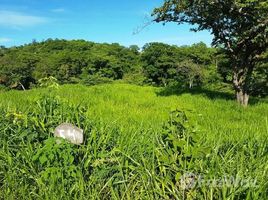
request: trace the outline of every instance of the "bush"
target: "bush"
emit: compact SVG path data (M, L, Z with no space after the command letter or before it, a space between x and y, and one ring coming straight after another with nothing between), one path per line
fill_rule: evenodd
M86 85L95 85L107 83L111 83L113 80L109 78L103 77L97 74L95 75L87 75L82 77L82 81L81 82Z
M146 78L142 72L138 71L137 72L133 72L125 74L123 79L126 83L140 85L144 85Z

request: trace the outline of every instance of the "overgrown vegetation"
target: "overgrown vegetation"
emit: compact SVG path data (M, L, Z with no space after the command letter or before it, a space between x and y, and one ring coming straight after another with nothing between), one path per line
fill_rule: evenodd
M268 159L267 134L267 103L260 102L246 109L241 108L225 95L211 97L206 93L193 94L185 93L167 93L164 88L143 87L123 84L110 84L88 87L80 85L67 85L54 88L34 89L26 92L12 91L0 93L1 111L0 121L1 125L0 144L0 191L2 199L213 199L267 199L268 195L267 186L267 163ZM53 136L53 129L62 122L70 122L83 129L85 134L85 141L83 145L77 146L64 141L60 143L56 142ZM220 185L205 182L225 178L237 181ZM204 181L200 184L200 175Z
M25 89L33 88L39 85L38 80L53 77L57 79L60 84L73 83L81 83L87 85L94 85L102 83L109 83L115 80L122 80L126 82L139 85L170 86L175 86L180 89L191 88L220 88L231 88L233 79L230 59L222 51L208 47L203 43L180 47L173 45L173 46L161 43L150 43L145 45L141 50L136 46L124 47L117 44L101 44L79 40L72 41L47 39L49 40L39 43L35 42L24 46L7 48L1 47L0 62L0 84L2 88ZM267 96L267 54L264 54L254 71L250 83L250 94L263 97Z

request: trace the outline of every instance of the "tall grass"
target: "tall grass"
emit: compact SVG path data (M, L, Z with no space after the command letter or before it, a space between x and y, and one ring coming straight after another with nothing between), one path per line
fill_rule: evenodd
M268 126L267 122L268 106L265 102L255 104L246 109L240 107L231 100L218 98L210 99L202 93L196 94L185 93L181 94L161 95L161 88L145 87L123 84L109 84L89 87L78 85L64 85L57 90L39 89L23 92L13 91L0 93L0 107L2 115L0 117L0 142L1 146L0 155L0 194L3 199L268 199L267 175L268 147L267 142ZM75 124L84 130L86 139L83 145L77 146L64 142L58 144L53 138L53 129L62 122L69 122ZM218 185L214 183L207 184L209 180L222 180L225 179L248 181L251 185L234 183ZM198 185L201 181L200 176L204 182Z

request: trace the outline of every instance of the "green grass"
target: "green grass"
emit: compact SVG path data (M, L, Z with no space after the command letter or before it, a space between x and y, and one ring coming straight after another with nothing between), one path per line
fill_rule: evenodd
M268 151L267 139L268 129L268 104L264 101L256 103L245 109L237 105L234 101L215 92L213 98L205 92L191 93L165 93L162 88L146 87L116 83L89 87L78 85L63 85L58 90L40 89L34 89L30 91L12 91L0 93L0 109L3 114L0 118L1 130L0 142L1 146L0 157L0 191L2 199L178 199L268 199L267 173ZM191 189L183 190L176 179L180 179L180 174L188 173L201 174L207 179L220 178L227 176L231 176L244 179L251 178L257 181L257 187L244 187L236 185L217 187L202 186ZM176 109L186 112L189 122L181 122L187 129L185 138L178 138L186 142L182 148L175 148L174 144L166 146L168 141L163 136L163 132L168 131L163 126L170 118L169 112ZM71 122L84 129L86 136L86 143L79 147L64 143L60 145L49 139L52 135L54 128L59 124L66 121ZM195 128L199 137L193 147L197 151L203 152L201 157L185 157L182 150L191 146L188 139ZM181 132L168 128L175 135ZM204 151L199 149L209 149Z

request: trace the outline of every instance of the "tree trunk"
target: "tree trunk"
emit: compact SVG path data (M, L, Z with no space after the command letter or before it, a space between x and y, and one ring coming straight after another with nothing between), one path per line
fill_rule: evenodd
M20 86L21 84L22 89L25 91L26 90L24 86L20 81L19 84Z
M189 85L189 89L192 89L193 85L193 81L190 80Z
M248 106L249 98L249 85L251 74L252 76L253 66L248 65L250 66L246 67L237 68L234 70L233 79L233 83L236 94L236 98L238 103L243 106L246 107Z
M246 107L248 106L249 96L249 94L245 91L236 91L236 98L238 103L243 106Z

